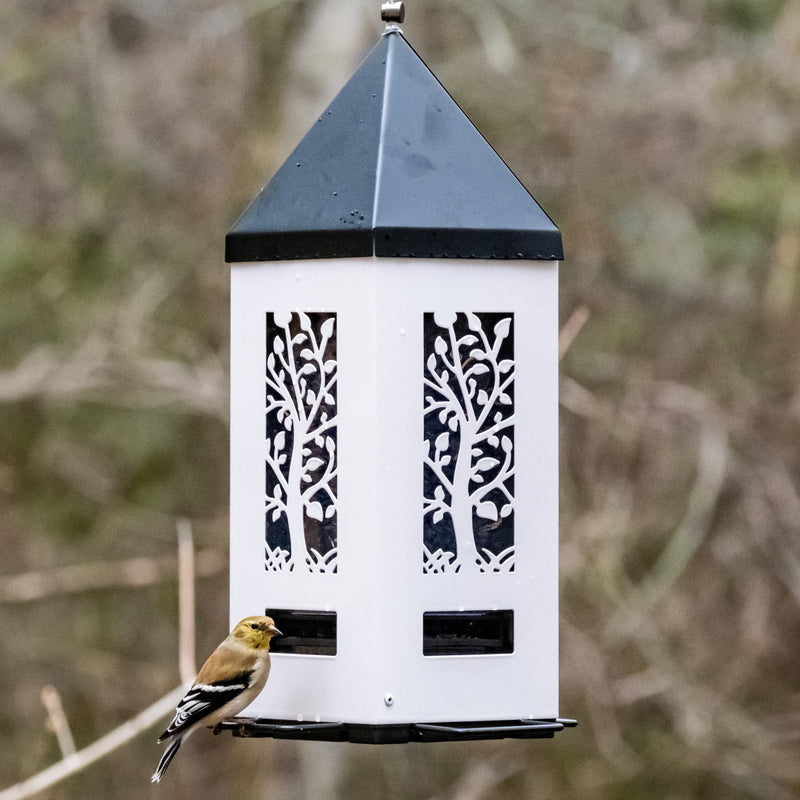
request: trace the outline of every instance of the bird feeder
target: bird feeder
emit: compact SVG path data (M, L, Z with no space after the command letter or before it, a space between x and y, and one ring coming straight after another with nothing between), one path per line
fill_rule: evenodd
M550 736L572 722L558 716L557 270L563 247L558 229L443 88L393 22L285 163L240 216L226 237L226 260L231 263L231 619L268 612L285 635L273 641L273 667L268 687L230 728L237 734L379 743L446 739ZM384 19L402 19L402 3L384 6Z

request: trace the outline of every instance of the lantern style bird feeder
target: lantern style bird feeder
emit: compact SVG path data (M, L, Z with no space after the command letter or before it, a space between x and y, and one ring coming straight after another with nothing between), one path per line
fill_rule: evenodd
M377 44L289 158L236 222L226 237L226 260L231 262L231 619L266 611L285 635L273 640L273 667L267 688L229 728L236 734L375 743L501 737L548 737L572 722L558 717L557 268L563 250L559 231L391 23ZM384 19L402 20L402 3L384 6Z

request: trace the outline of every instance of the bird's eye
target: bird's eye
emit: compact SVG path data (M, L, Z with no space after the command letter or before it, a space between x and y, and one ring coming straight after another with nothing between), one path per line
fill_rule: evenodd
M256 630L257 630L258 626L256 623L251 623L250 625L251 629Z

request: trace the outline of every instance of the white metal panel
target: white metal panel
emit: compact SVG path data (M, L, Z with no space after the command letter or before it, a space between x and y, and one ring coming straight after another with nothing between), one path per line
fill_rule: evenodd
M337 259L236 265L232 270L231 409L231 621L270 607L337 611L339 648L335 657L276 654L268 687L245 714L278 719L332 720L374 724L557 716L558 683L557 534L557 262L358 259ZM514 313L515 359L514 485L515 571L497 574L422 574L423 424L423 314L430 312L494 312ZM337 574L267 573L264 568L265 520L265 320L267 312L335 311L337 315L338 393L338 570ZM514 609L514 654L423 657L422 652L422 614L428 610Z

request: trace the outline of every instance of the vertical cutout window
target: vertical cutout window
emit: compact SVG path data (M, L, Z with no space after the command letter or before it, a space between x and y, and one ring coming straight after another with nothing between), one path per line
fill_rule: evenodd
M267 571L290 572L335 573L337 569L338 536L337 527L337 385L338 369L335 313L295 312L283 315L270 312L266 314L266 504L265 519L266 531L265 566Z
M423 572L427 574L446 573L496 573L513 571L515 559L514 536L514 378L514 313L483 313L462 312L450 314L424 313L424 353L423 398L425 451L423 471Z

